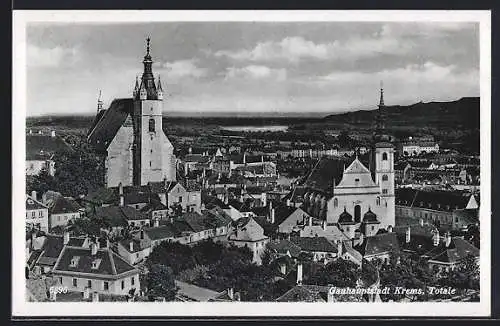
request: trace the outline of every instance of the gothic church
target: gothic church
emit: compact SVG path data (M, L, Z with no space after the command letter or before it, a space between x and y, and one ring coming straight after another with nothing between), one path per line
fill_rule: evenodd
M149 182L174 181L176 177L175 158L172 145L162 128L163 90L161 83L160 76L155 80L152 69L153 62L150 53L150 41L148 37L146 52L143 61L144 68L140 82L136 77L136 80L132 98L114 99L107 110L103 109L102 102L99 97L97 114L88 134L88 142L104 157L106 170L105 177L106 187L129 186L139 186L148 184Z

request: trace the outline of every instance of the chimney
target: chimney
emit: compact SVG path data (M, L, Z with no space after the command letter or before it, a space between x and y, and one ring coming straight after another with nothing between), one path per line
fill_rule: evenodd
M290 207L291 205L291 200L289 199L287 199L286 204L287 207Z
M140 239L143 240L144 238L144 230L141 229L140 234Z
M280 270L281 274L285 275L286 273L286 264L282 263L284 264L280 264Z
M33 190L31 194L32 199L37 200L37 192Z
M110 242L108 238L106 238L106 248L109 249L110 249Z
M88 287L87 286L84 290L83 295L83 299L89 299L90 297L90 288Z
M312 226L312 217L309 217L308 220L308 225L311 226Z
M445 246L448 248L450 246L451 242L451 235L448 231L445 236Z
M124 206L124 202L123 187L122 183L120 181L118 188L119 186L119 192L120 202L120 206Z
M96 255L97 251L97 244L93 243L92 242L90 246L91 248L91 255L94 256Z
M420 226L424 226L424 222L423 218L420 218L419 221Z
M393 226L391 225L390 224L387 228L388 233L392 233L393 231Z
M39 130L38 133L40 135L42 135L42 130Z
M303 272L303 268L302 263L299 263L297 266L297 285L302 285Z
M326 220L322 222L322 228L325 232L326 231L327 225L327 221Z
M409 225L406 231L406 243L409 243L411 239L411 229Z
M56 135L56 134L54 130L52 130L51 133L51 137L55 137Z
M154 227L159 227L159 218L155 218L157 219L154 219Z
M435 246L439 246L440 241L440 237L439 232L440 231L436 230L433 236L433 245Z
M273 207L271 210L270 219L270 223L273 224L275 223L275 210Z
M188 151L190 155L191 153L192 155L192 147L189 147Z
M66 245L68 244L70 239L70 235L68 231L64 231L63 236L63 244Z
M30 128L29 132L30 136L32 134L32 130Z
M243 157L243 164L246 164L246 152L244 152Z
M228 288L227 291L228 297L232 300L234 300L234 289L232 288Z
M339 240L337 242L337 257L341 257L342 255L342 242L343 241Z
M133 245L133 241L130 241L129 246L129 251L132 252L134 251Z
M99 293L96 291L92 293L92 302L99 302Z

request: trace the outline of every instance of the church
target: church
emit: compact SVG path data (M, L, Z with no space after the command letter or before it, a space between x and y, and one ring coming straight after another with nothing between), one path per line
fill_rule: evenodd
M168 181L176 181L176 165L173 146L164 132L162 124L162 115L164 95L160 77L155 80L152 69L153 62L150 52L150 38L147 39L146 54L143 60L143 73L140 81L136 78L135 85L132 98L126 98L114 99L107 110L103 108L103 104L99 96L96 116L87 136L89 142L105 159L105 187L130 186L139 186L146 185L151 182Z
M353 159L338 158L340 159L323 158L319 160L301 184L294 189L287 197L296 205L301 204L301 208L316 219L324 222L328 225L336 226L350 238L354 238L357 230L367 236L375 235L381 229L388 230L395 225L394 147L391 143L391 137L384 134L384 111L383 89L381 88L380 102L377 116L376 127L371 148L368 159L364 162L357 156Z

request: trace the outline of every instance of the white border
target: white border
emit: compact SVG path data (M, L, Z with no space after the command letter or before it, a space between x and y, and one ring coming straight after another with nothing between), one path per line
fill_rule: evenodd
M37 317L46 316L207 316L324 316L328 317L339 316L490 316L491 265L490 258L491 178L491 129L491 11L303 11L117 11L13 11L13 18L13 124L12 147L13 185L12 223L12 315ZM162 22L166 21L267 21L271 22L312 21L360 21L476 22L480 22L480 71L481 127L480 133L481 137L481 205L480 209L481 227L481 245L480 252L481 286L480 303L334 303L207 303L46 303L31 303L25 301L24 258L24 208L25 174L24 168L25 154L26 76L26 24L33 22L89 23Z

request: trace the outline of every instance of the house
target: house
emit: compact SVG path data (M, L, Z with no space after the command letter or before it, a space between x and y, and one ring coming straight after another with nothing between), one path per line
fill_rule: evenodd
M127 227L135 227L148 226L150 223L149 217L134 208L127 206L121 206L111 205L113 206L97 207L94 213L96 218L103 219L108 226L109 231L116 233Z
M447 271L455 268L467 258L470 256L474 258L477 264L479 264L479 249L477 248L467 241L459 237L452 237L448 231L445 235L433 249L423 255L427 260L429 266L433 271L438 272Z
M69 233L67 231L62 235L47 234L37 238L36 233L32 233L31 246L31 252L27 262L28 268L35 271L35 274L45 274L51 272L64 246L67 245L85 248L90 245L90 240L86 237L70 237Z
M391 255L399 253L400 249L398 239L396 233L392 232L388 232L369 236L361 236L359 240L355 244L353 248L361 254L363 258L369 261L375 259L379 259L386 263L389 262Z
M159 201L155 201L145 205L145 206L140 209L140 212L146 215L151 221L167 219L169 212L169 210L167 206L163 204Z
M49 229L59 226L63 227L67 226L69 221L77 219L83 216L84 211L83 207L78 204L74 199L70 197L66 197L59 195L50 203L48 207L49 213Z
M25 221L27 230L35 229L41 231L48 233L49 229L49 218L48 207L40 202L36 200L36 192L33 192L31 196L26 195L25 201L26 215L26 219Z
M149 255L152 249L152 242L145 230L141 230L132 235L132 239L127 239L119 241L117 245L117 251L120 256L131 265L135 265L139 263L144 261Z
M76 292L84 292L89 290L103 294L126 295L132 293L137 293L140 288L139 270L133 267L117 254L112 251L108 248L99 248L96 243L92 243L89 248L76 247L67 245L63 248L52 271L53 276L59 279L59 283L71 291Z
M182 211L187 212L201 212L201 192L198 190L189 191L179 182L172 181L168 183L165 187L166 193L166 206L171 209L174 205L178 204L182 207Z
M445 229L462 228L464 222L459 222L459 218L460 213L453 213L458 210L471 210L471 212L477 212L479 206L475 196L469 193L464 193L452 191L424 190L405 188L401 188L396 191L396 204L395 208L397 216L413 218L418 221L418 219L423 218L425 222L429 221Z
M290 240L301 249L301 252L309 253L313 255L313 261L330 261L337 257L338 250L337 246L323 237L295 237Z
M175 297L175 301L188 302L201 302L224 301L235 301L234 294L233 290L231 289L220 292L197 286L193 284L175 280L175 285L177 289L177 292Z
M45 134L41 131L34 133L30 130L26 137L26 175L38 175L42 170L46 170L50 176L54 176L55 172L55 166L54 155L57 153L72 152L72 148L61 138L57 136L55 131L51 131L50 136L49 134Z
M261 262L261 257L270 238L264 235L264 230L253 218L249 217L250 218L242 218L236 221L236 225L228 237L228 242L236 246L241 247L248 247L253 254L253 261L258 264L262 263Z
M176 238L178 233L171 223L168 224L156 226L148 228L144 228L145 235L151 242L151 250L158 245L164 241L172 242Z

